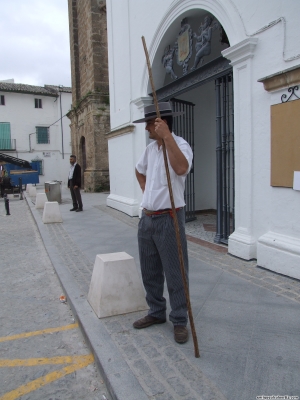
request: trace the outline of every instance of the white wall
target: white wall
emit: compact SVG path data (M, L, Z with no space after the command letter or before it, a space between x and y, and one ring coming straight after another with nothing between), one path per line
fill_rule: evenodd
M69 121L67 117L63 117L63 131L64 155L62 155L62 141L61 124L59 120L61 118L60 105L60 99L55 97L33 94L4 92L0 93L5 96L5 106L0 106L0 122L9 122L11 127L11 139L16 139L16 152L7 152L7 154L29 161L37 158L43 160L44 174L39 176L40 183L51 180L60 180L66 184L69 166L69 157L71 153L71 143ZM49 129L50 144L38 144L36 138L36 126L51 126ZM71 105L71 93L62 93L62 116L66 114L69 110ZM42 109L36 109L34 102L35 98L42 99ZM46 156L42 153L47 153L51 156ZM30 144L29 141L29 133L30 134ZM52 124L57 121L53 126Z
M225 29L231 46L223 53L233 64L235 147L236 229L229 239L229 252L245 259L258 258L258 263L281 272L300 276L300 232L299 193L289 189L270 187L270 105L281 102L281 96L287 89L268 94L258 80L269 75L300 65L300 31L299 26L300 2L293 0L252 0L198 0L152 1L150 6L147 0L128 0L117 4L112 0L107 0L108 24L109 68L112 104L111 109L112 130L127 124L143 115L142 102L146 100L150 88L144 53L140 39L144 34L150 55L156 87L160 87L165 80L161 59L165 45L173 43L183 17L191 17L209 12L214 15ZM196 146L205 167L195 158L196 173L203 181L208 188L215 178L214 155L203 150L214 147L213 136L208 135L204 137L196 135ZM203 130L207 132L214 127L210 112L206 107L213 99L207 99L200 89L181 97L195 103L197 108L195 126L197 132ZM134 165L137 157L132 154L132 162L128 161L128 168L119 171L119 177L110 175L114 185L115 195L124 191L126 181L130 182L126 196L136 200L138 191L132 182L130 171L134 171ZM133 146L136 154L141 153L146 145L146 141L137 141L128 135L120 140L120 147L116 144L110 147L110 151L122 151L130 154ZM213 208L215 196L212 186L208 192L212 195L210 199L202 192L197 190L196 205ZM109 154L113 163L118 162L118 154ZM212 90L207 90L208 96L213 96ZM274 268L267 261L268 257L273 262ZM111 175L116 167L110 165ZM137 132L143 132L140 126ZM205 118L200 115L203 110Z

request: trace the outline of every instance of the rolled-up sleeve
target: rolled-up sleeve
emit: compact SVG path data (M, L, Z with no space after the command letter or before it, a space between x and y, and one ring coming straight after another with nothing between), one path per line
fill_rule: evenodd
M187 175L189 173L192 166L193 158L193 154L192 150L190 146L187 142L183 142L179 144L178 145L181 151L187 160L189 166L187 171L183 176Z
M146 149L141 156L139 160L136 165L136 169L139 173L144 175L146 176L148 160L147 162L147 149Z

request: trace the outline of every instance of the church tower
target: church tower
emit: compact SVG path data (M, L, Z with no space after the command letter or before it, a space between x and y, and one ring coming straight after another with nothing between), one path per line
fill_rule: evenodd
M108 155L107 139L104 135L110 131L109 96L108 68L106 0L68 0L70 37L72 92L72 107L67 115L71 122L71 140L72 152L76 155L83 172L83 187L87 192L91 192L107 190L109 186Z

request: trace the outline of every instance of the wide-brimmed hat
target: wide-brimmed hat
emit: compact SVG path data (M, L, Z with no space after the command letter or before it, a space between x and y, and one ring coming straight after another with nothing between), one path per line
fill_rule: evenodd
M171 105L169 102L162 102L158 103L158 106L160 113L161 118L168 116L176 116L184 114L184 112L173 112ZM157 115L155 105L150 105L145 107L144 108L144 113L145 117L141 119L134 121L133 122L133 123L137 123L146 122L152 119L158 118L157 117Z

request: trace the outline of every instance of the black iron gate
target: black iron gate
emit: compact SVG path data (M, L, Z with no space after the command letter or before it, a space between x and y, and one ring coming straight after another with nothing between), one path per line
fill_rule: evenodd
M217 226L214 242L228 244L228 237L234 230L235 195L234 178L234 118L233 95L233 78L231 73L215 80L216 100L216 147L217 169Z
M173 98L169 101L171 101L174 112L184 112L184 114L180 116L174 117L173 122L173 129L176 135L180 136L187 141L190 145L194 154L194 108L195 104L185 101ZM194 178L194 160L189 174L186 179L185 188L185 218L186 222L188 222L196 219L195 212L195 201Z

